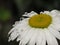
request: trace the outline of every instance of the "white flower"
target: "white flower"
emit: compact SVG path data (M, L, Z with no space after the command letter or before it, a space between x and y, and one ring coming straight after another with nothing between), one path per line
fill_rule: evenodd
M36 45L46 45L46 41L48 45L58 45L58 43L57 41L56 38L60 40L60 33L59 32L60 31L60 11L57 10L52 10L52 11L44 11L44 12L40 12L40 14L37 14L36 12L33 11L29 13L26 13L23 16L28 16L28 18L23 18L24 19L16 22L16 23L13 25L13 28L9 31L8 35L10 35L9 40L8 41L12 41L15 40L17 38L17 41L20 41L19 45L25 45L28 44L28 45L35 45L36 44ZM40 15L38 16L38 15ZM39 17L39 16L41 16Z

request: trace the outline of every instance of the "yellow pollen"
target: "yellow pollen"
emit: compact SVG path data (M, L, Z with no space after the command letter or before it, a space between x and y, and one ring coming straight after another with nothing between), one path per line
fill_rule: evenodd
M52 21L52 17L50 15L44 14L38 14L36 15L35 15L31 17L30 18L28 22L31 27L38 28L46 28L50 25Z

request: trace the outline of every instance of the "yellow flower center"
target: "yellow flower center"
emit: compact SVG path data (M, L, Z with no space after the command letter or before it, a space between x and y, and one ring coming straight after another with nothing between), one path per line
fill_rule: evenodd
M32 16L29 20L29 24L31 27L40 28L46 28L50 25L52 21L52 17L50 15L44 14L39 14Z

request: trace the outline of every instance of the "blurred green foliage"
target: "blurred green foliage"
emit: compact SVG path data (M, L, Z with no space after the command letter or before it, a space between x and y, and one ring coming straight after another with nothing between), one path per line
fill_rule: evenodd
M9 10L2 8L0 8L0 19L1 21L5 21L9 20L11 16L11 12Z

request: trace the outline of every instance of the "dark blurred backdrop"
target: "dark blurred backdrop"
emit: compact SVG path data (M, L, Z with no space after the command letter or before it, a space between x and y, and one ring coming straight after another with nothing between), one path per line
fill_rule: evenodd
M8 41L8 33L12 27L12 25L16 22L14 21L19 21L19 20L23 13L24 15L24 12L29 12L34 11L38 13L41 11L47 10L51 10L55 9L60 10L60 0L0 0L0 45L18 45L19 42L16 42L16 40L9 42ZM60 42L57 38L59 45L60 45Z

